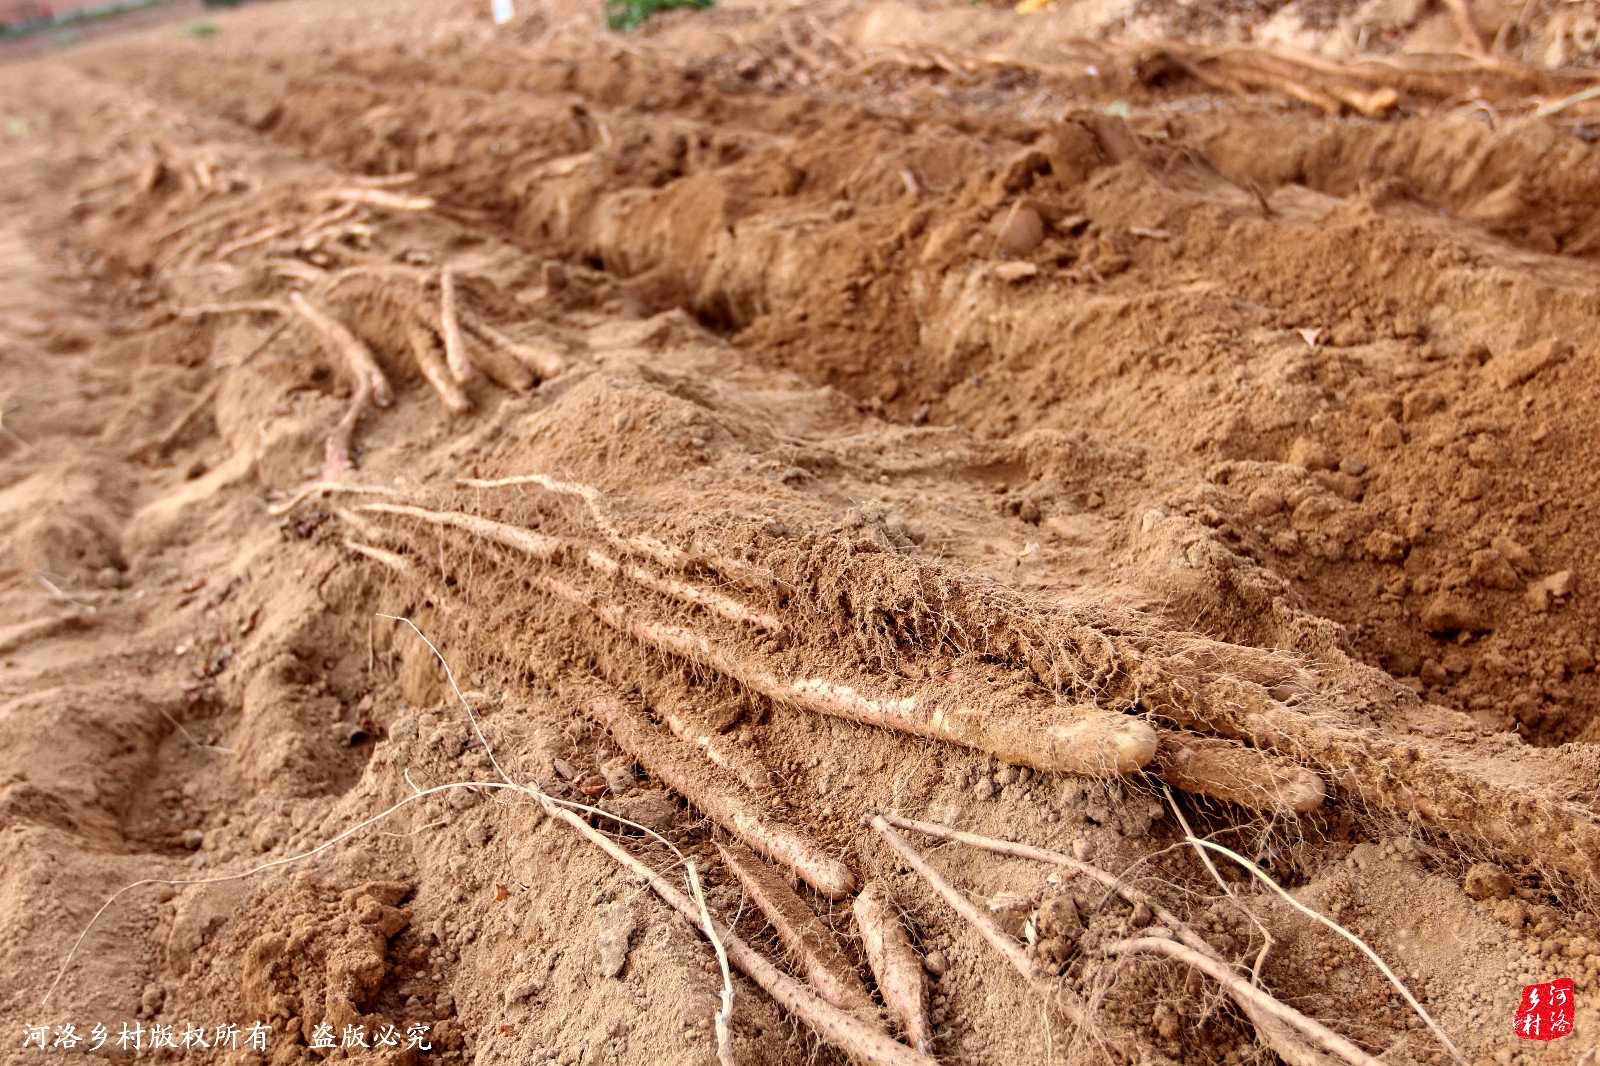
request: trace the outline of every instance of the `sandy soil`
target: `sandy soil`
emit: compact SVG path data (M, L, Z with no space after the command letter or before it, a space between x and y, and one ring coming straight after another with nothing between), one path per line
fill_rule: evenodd
M851 907L860 885L881 883L923 963L937 1062L1448 1063L1447 1047L1364 955L1220 853L1209 871L1184 831L1222 843L1375 949L1469 1063L1592 1063L1600 1039L1599 530L1588 517L1600 486L1596 132L1585 5L1474 7L1477 58L1447 7L1077 5L1032 16L963 5L742 5L660 18L626 39L600 32L593 10L555 3L495 29L476 5L281 2L219 16L213 37L151 31L0 69L0 934L0 1061L717 1063L721 971L706 938L561 814L571 810L680 889L692 861L710 913L776 968L784 994L735 972L729 1048L735 1062L927 1061L906 1048L852 1053L838 1027L900 1036ZM1154 897L1139 906L1075 871L907 830L905 839L999 930L1026 977L865 820L880 812L1054 850ZM824 1006L721 848L740 839L791 882L816 940L836 944L846 1007ZM269 1026L267 1051L114 1047L131 1026ZM1577 1032L1552 1044L1512 1036L1524 984L1572 979ZM323 1028L426 1026L431 1048L313 1049ZM99 1051L25 1048L31 1026L103 1025L113 1036ZM1253 986L1325 1028L1331 1043L1247 1008ZM1244 998L1149 944L1195 943Z

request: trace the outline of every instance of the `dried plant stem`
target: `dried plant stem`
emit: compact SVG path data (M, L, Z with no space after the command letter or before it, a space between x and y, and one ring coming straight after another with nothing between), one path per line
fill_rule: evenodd
M922 960L909 938L888 887L883 881L874 880L867 883L854 901L853 909L868 960L885 1004L898 1020L906 1041L919 1051L927 1052L931 1046L933 1034L927 1008L928 990Z
M1190 835L1186 838L1190 843L1219 853L1241 865L1295 909L1331 930L1359 949L1384 975L1422 1020L1450 1055L1459 1062L1466 1061L1461 1052L1404 983L1375 951L1356 935L1297 899L1284 889L1256 864L1225 846Z
M1231 997L1242 1004L1248 1002L1254 1010L1299 1028L1329 1051L1353 1066L1385 1066L1380 1060L1366 1053L1342 1036L1307 1018L1237 975L1221 960L1164 936L1149 935L1104 945L1100 950L1103 954L1114 956L1146 952L1159 953L1180 961L1217 981Z
M781 971L720 922L711 921L731 963L771 996L779 1005L816 1031L822 1038L864 1066L934 1066L934 1060L896 1042L884 1031L830 1004L805 985ZM548 808L551 816L564 821L650 886L664 901L698 925L701 920L701 910L692 900L612 840L591 827L580 817L564 808Z
M890 825L948 841L961 843L995 853L1047 863L1094 880L1129 903L1146 905L1156 919L1171 929L1180 942L1220 963L1226 963L1212 946L1186 923L1152 897L1105 870L1065 854L1017 842L996 839L938 824L883 814L882 819ZM1292 1066L1326 1066L1322 1054L1305 1044L1296 1030L1305 1031L1299 1024L1293 1027L1273 1015L1261 1012L1252 1001L1236 1000L1268 1045ZM1312 1019L1306 1018L1305 1023L1318 1026Z
M589 702L588 710L609 729L617 743L652 774L745 844L774 861L783 864L826 897L840 900L855 888L855 877L845 865L824 855L815 843L767 814L736 780L684 753L682 746L640 713L615 700L602 698Z

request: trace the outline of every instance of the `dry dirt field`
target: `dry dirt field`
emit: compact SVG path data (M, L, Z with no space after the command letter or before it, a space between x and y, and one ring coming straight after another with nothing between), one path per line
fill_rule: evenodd
M1595 1064L1600 1043L1600 432L1600 134L1594 3L1080 3L1028 14L955 2L741 3L662 15L626 36L604 31L595 7L552 0L497 28L479 3L284 0L213 16L215 33L173 23L0 67L0 1062L687 1064ZM1571 980L1575 1031L1550 1043L1512 1033L1525 984ZM260 1023L266 1051L182 1037Z

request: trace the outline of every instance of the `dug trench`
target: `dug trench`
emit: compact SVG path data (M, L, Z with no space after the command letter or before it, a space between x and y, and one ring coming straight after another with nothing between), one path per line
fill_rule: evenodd
M1026 950L1031 980L1019 978L862 817L886 811L1045 847L1132 877L1241 972L1385 1061L1446 1061L1443 1048L1361 955L1220 860L1221 888L1183 841L1177 810L1375 946L1469 1056L1493 1057L1523 982L1572 975L1587 994L1600 964L1587 885L1595 874L1593 619L1578 508L1595 475L1571 412L1590 386L1584 220L1507 194L1504 176L1545 134L1443 117L1348 125L1252 110L1176 112L1152 89L1123 121L1095 113L1092 95L1041 118L1036 80L993 89L942 70L899 73L895 96L841 59L779 94L750 90L738 43L711 49L677 23L615 55L552 32L509 50L472 22L308 56L301 5L231 18L216 42L142 38L6 74L39 136L7 163L20 220L7 246L36 288L7 292L7 330L20 349L3 499L15 626L7 630L6 1010L46 1022L103 1013L174 1025L219 1013L274 1025L273 1061L303 1062L318 1026L427 1023L442 1057L476 1061L714 1061L718 973L698 934L526 794L414 791L495 773L625 816L697 859L710 908L773 960L787 953L714 846L733 837L782 870L863 974L848 898L868 880L889 885L932 976L932 1052L942 1061L1231 1061L1298 1048L1184 967L1113 953L1152 917L1057 869L950 845L927 854ZM731 1033L741 1061L828 1060L843 1053L740 978ZM140 877L211 878L297 855L403 800L394 817L311 858L250 878L130 893L66 956L107 893ZM485 724L486 752L427 648L401 616L437 642ZM1588 159L1572 147L1524 169L1543 193ZM1477 184L1426 165L1447 148L1476 161ZM828 34L850 50L851 11L821 12ZM625 845L662 867L668 853L624 833ZM45 387L70 367L81 396Z
M411 170L441 203L477 213L536 254L605 269L652 311L682 307L754 360L838 388L891 421L955 425L990 439L1041 427L1093 435L1123 449L1141 449L1188 490L1158 503L1217 531L1228 550L1281 576L1313 612L1345 627L1339 643L1435 700L1539 745L1593 740L1595 612L1578 588L1593 549L1578 513L1597 485L1583 430L1562 398L1588 394L1593 150L1538 121L1487 126L1456 114L1376 123L1300 118L1264 108L1176 115L1157 98L1125 122L1095 114L1092 88L1040 121L1037 78L1002 91L935 80L887 95L877 79L825 68L807 88L773 95L718 74L720 57L559 45L535 56L494 46L459 57L455 41L396 56L388 48L312 61L286 56L236 65L236 80L183 80L196 66L155 59L149 91L206 106L295 148L370 174ZM1205 573L1193 593L1171 598L1177 622L1202 616L1236 639L1315 651L1269 623L1271 592L1227 589ZM1027 483L1004 486L1040 513L1083 511L1092 487L1060 501Z

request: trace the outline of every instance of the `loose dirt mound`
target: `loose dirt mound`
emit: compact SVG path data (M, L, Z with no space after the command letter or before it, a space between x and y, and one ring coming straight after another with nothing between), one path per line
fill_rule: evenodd
M965 9L737 8L664 18L624 41L555 6L497 31L470 12L284 3L227 17L215 38L144 37L4 71L8 118L0 319L6 373L0 441L4 852L1 1004L18 1024L4 1056L34 1062L22 1026L108 1025L269 1027L266 1061L685 1062L914 1061L921 1024L895 1015L923 980L890 975L866 898L902 922L929 984L928 1052L942 1062L1432 1062L1517 1060L1510 1024L1524 983L1573 978L1578 1036L1540 1047L1539 1061L1580 1062L1597 1029L1600 719L1595 718L1599 534L1582 518L1600 479L1582 412L1595 396L1593 154L1583 130L1525 112L1588 75L1478 56L1473 109L1442 91L1464 61L1387 61L1394 97L1375 104L1376 59L1345 65L1299 52L1228 53L1070 36L1099 25ZM1364 955L1224 856L1203 863L1189 830L1229 848L1376 950L1439 1026L1435 1033ZM694 862L706 910L675 915L593 840L663 871L666 896ZM732 1028L718 1028L722 972L700 932L711 914L734 965ZM1538 52L1543 13L1499 34L1498 54ZM357 1030L401 1034L389 1048L313 1048ZM981 850L982 837L1054 851L1053 864ZM926 864L979 912L964 919L930 885ZM210 1061L217 1051L177 1046L158 1061Z

